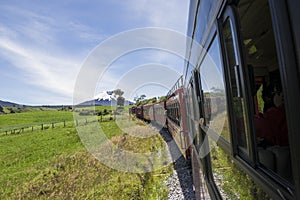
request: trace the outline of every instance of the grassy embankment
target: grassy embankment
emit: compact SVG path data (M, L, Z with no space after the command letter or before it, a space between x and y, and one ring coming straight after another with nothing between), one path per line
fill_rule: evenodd
M170 174L171 166L154 172L137 174L120 172L103 165L85 150L79 138L73 123L72 112L68 111L57 111L52 109L43 111L32 111L14 114L0 115L0 127L17 126L28 124L30 125L64 120L68 122L66 127L58 126L53 129L29 131L22 134L0 136L0 199L14 199L18 198L27 199L45 199L50 198L69 199L71 198L80 199L165 199L168 195L165 187L162 183ZM135 151L152 151L159 148L163 145L162 139L157 135L148 139L138 140L123 133L114 121L109 122L102 122L101 126L109 138L117 144L120 139L126 137L126 141L125 148ZM153 141L158 141L155 146Z

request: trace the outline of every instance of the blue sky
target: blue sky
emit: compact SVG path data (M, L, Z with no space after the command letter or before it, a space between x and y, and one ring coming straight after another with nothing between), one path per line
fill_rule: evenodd
M82 65L93 49L102 42L116 34L136 28L151 27L158 27L171 29L185 34L187 25L188 1L182 0L169 1L165 0L112 0L86 1L82 0L22 1L1 1L0 10L0 99L25 104L37 105L60 104L72 104L72 100L75 81ZM180 59L173 55L160 51L145 50L140 52L133 52L116 60L106 73L104 82L99 83L98 89L95 93L105 90L111 90L110 84L120 79L124 73L134 67L149 63L157 63L168 66L181 73L183 68ZM127 94L128 99L138 95L145 94L149 97L162 95L165 91L154 84L153 87L141 87L133 94ZM141 74L141 78L148 74Z

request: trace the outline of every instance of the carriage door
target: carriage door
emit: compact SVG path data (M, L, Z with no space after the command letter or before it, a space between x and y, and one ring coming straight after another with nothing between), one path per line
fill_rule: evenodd
M245 159L245 160L249 160L249 145L250 147L249 138L249 128L247 110L247 97L245 79L245 75L243 63L242 64L241 44L239 44L239 35L236 29L238 26L233 8L230 5L225 11L222 17L219 21L219 25L221 38L221 42L225 56L223 56L224 60L226 79L227 79L228 97L230 112L231 130L233 134L232 142L234 147L234 153L239 155Z

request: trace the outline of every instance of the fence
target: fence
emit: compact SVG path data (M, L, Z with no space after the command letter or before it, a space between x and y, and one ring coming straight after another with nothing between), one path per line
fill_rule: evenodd
M107 117L102 117L102 114L97 120L93 120L86 118L85 118L81 120L76 119L75 121L69 121L53 122L43 123L31 125L16 127L2 131L3 135L16 134L20 134L25 132L26 131L30 131L32 132L36 130L45 130L50 128L53 129L58 126L61 127L65 128L69 124L68 128L69 127L73 127L75 123L76 126L87 125L88 123L97 122L107 122L115 120L117 118L111 116Z

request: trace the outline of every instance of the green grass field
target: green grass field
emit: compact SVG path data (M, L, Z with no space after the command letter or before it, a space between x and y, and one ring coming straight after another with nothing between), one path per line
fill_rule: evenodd
M68 111L60 111L50 110L48 111L43 111L27 112L10 114L0 115L0 127L3 129L9 127L11 128L29 125L34 125L44 123L59 122L68 121L72 121L73 117L72 112Z
M26 124L34 124L64 120L69 121L67 127L59 126L52 129L29 131L20 134L4 135L0 136L0 199L100 199L166 199L167 193L165 186L161 182L170 176L171 166L153 172L137 174L120 172L103 165L91 155L87 151L83 146L77 134L73 121L72 112L68 111L59 111L53 110L39 111L35 110L22 113L0 115L0 128L5 127L19 126ZM141 150L146 151L152 151L161 147L163 143L161 138L157 135L150 139L141 141L125 135L113 120L108 122L102 122L101 126L112 140L117 143L121 138L126 137L125 147L130 150L137 152Z
M58 109L48 108L34 108L26 107L24 110L22 107L22 112L18 113L8 114L4 114L0 115L0 135L6 131L10 131L14 129L19 129L23 127L28 127L30 130L32 126L36 129L40 129L42 124L48 126L53 125L50 123L63 123L64 121L67 123L73 123L74 119L73 118L73 113L69 110L67 111ZM111 110L115 108L108 106L96 106L95 111L96 113L101 111L103 114L105 109L108 114L103 115L101 119L106 120L113 117ZM94 107L90 107L84 108L85 107L78 109L78 112L74 112L80 121L84 121L88 116L80 116L80 111L90 110ZM18 110L18 108L10 107L15 110ZM7 108L3 109L7 111Z

